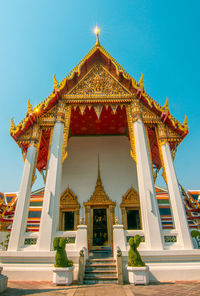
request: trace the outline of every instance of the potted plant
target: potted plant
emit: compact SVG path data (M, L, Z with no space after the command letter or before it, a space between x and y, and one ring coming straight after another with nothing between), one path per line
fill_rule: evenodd
M135 236L130 238L129 241L130 248L128 254L129 260L127 268L128 272L129 283L132 284L140 284L147 285L149 282L149 269L142 260L140 255L137 249L138 248L141 241L141 237L138 235Z
M61 238L55 237L53 243L54 250L56 250L55 262L53 272L53 283L55 283L57 285L69 285L72 283L73 279L73 261L69 260L68 261L67 255L65 250L66 240L65 238Z

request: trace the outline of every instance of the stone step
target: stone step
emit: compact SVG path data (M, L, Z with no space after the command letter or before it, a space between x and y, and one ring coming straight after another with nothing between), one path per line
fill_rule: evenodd
M87 263L90 262L103 263L103 262L108 263L116 263L116 260L111 257L112 258L105 258L101 259L103 258L99 259L101 258L89 259L85 262Z
M88 279L90 280L85 280L84 279L83 284L87 285L100 284L117 284L118 282L118 280L117 279L111 280L94 279L93 279Z
M117 273L116 269L114 270L108 270L102 269L104 270L85 270L85 274L89 275L100 274L98 275L104 274L102 275L107 274L111 274L116 275Z
M93 271L94 270L101 270L99 271L104 270L109 270L113 271L111 270L116 270L116 265L86 265L85 268L85 270L89 271L89 270Z
M110 263L112 264L104 263L106 264L98 263L100 264L96 263L86 263L85 268L99 268L99 269L103 268L107 269L106 268L112 269L110 268L115 268L116 266L116 264Z
M110 275L108 274L106 275L102 274L104 275L96 274L98 275L93 274L95 275L91 274L93 275L89 274L91 275L85 275L84 280L117 280L117 276L112 274Z

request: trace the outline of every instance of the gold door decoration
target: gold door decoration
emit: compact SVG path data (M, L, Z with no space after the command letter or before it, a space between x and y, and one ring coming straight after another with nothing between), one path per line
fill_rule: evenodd
M68 187L61 196L60 201L60 219L59 228L60 230L64 230L64 222L65 224L64 217L65 217L64 215L66 211L73 211L74 213L74 230L78 229L77 228L77 225L79 225L79 216L80 204L78 203L78 199L76 195L72 192L72 190Z
M140 200L139 195L135 189L131 186L131 187L122 198L122 201L120 205L121 210L122 214L122 224L124 225L124 229L127 229L127 210L139 210L140 220L140 222L142 222L141 217L140 204Z
M114 223L114 209L116 205L116 202L111 201L106 193L102 184L102 182L100 174L99 161L98 162L98 175L94 192L90 198L88 202L84 202L86 217L86 224L88 227L88 233L89 247L91 248L93 245L93 209L101 209L105 208L106 210L107 215L108 241L107 245L111 247L112 241L112 226Z

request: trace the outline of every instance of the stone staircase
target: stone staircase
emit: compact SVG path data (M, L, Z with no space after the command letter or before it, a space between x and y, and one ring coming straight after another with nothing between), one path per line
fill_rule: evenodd
M88 284L107 283L118 283L117 272L116 264L116 260L112 257L112 253L111 249L106 248L108 249L95 250L89 253L89 257L87 261L86 260L85 271L84 280L84 284Z

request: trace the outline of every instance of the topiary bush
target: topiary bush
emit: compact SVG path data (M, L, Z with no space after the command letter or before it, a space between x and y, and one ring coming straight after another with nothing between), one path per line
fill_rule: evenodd
M140 255L137 249L139 246L141 241L141 237L139 235L135 235L135 236L130 238L129 241L130 248L128 254L129 259L128 266L135 267L141 267L145 266L145 264L142 260Z
M192 230L191 235L192 237L197 238L195 237L200 237L200 231L196 230Z
M65 248L66 243L66 239L65 238L61 238L55 237L53 243L54 250L56 250L55 262L54 266L57 267L61 267L61 268L65 267L69 267L73 266L73 262L72 260L68 260Z

